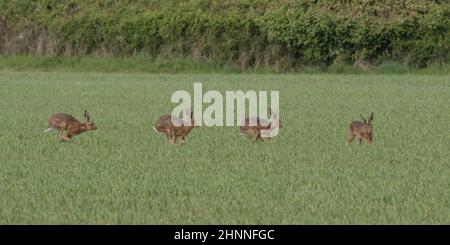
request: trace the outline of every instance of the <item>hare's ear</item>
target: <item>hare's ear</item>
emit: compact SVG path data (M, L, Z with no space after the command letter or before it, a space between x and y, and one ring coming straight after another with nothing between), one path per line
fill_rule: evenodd
M193 115L192 110L192 108L188 108L186 109L185 110L186 114L189 116L190 116L191 119L192 117L192 113Z
M268 118L271 118L272 116L272 111L270 107L268 107L268 111L269 113Z
M367 122L365 118L360 114L360 116L364 123L367 124Z
M369 120L370 124L373 120L374 118L374 113L372 112L370 116Z
M188 125L189 126L194 126L195 122L194 124L193 113L192 108L189 108L185 110L186 114L189 116Z
M90 120L90 116L88 112L87 111L86 109L84 112L84 117L87 122L91 121Z

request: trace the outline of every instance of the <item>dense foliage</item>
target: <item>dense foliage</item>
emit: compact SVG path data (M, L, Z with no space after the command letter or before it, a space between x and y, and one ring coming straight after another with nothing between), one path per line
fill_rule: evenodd
M191 0L187 1L165 0L134 0L0 0L0 54L33 54L55 56L63 55L70 56L76 55L127 56L145 53L153 58L170 59L179 57L238 65L243 69L250 67L272 67L283 70L309 65L325 67L334 64L357 64L364 68L385 61L393 61L417 67L424 67L431 63L445 63L449 62L450 38L450 2L446 0L332 0L328 1L306 0L291 1L285 0Z

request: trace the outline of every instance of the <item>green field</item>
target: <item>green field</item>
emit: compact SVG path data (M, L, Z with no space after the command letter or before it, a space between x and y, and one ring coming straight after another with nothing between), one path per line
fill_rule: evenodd
M440 75L323 75L219 74L192 75L16 72L0 72L0 224L253 224L450 224L450 76ZM168 145L164 135L155 133L151 128L159 115L168 113L176 106L170 103L170 97L174 91L181 89L193 92L193 82L203 82L203 90L279 90L283 130L272 141L251 144L239 134L237 127L202 127L193 129L185 145ZM44 134L49 115L54 112L67 112L80 118L86 108L97 123L98 131L81 134L70 143L59 143L55 132ZM348 124L362 113L366 115L375 111L374 145L347 145Z

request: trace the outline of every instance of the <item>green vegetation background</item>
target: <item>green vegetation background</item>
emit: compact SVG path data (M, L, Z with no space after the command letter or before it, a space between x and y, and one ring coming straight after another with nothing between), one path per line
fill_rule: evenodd
M1 72L0 78L0 112L2 123L0 134L0 224L450 224L449 162L450 130L449 76L419 75L249 74L161 74ZM280 90L280 115L284 125L278 136L269 141L250 144L245 136L239 136L239 127L198 127L190 133L185 144L170 145L164 135L155 133L152 128L159 115L170 113L174 106L169 99L175 90L193 91L193 82L202 81L204 91L217 90L222 93L229 90ZM58 143L56 132L44 133L51 112L67 112L80 119L85 109L89 110L99 129L79 135L70 143ZM374 145L347 143L349 122L374 112Z
M351 65L363 70L371 70L375 65L396 64L397 69L414 69L447 64L449 60L450 40L450 2L446 0L380 0L342 0L324 1L302 0L298 1L240 0L194 0L184 1L168 0L138 1L94 0L0 0L0 54L9 61L2 68L13 67L11 60L26 55L53 58L45 62L54 62L56 57L94 57L124 59L140 57L139 62L158 64L164 67L166 63L185 64L189 68L202 66L219 70L226 66L230 70L239 70L304 71L311 67L321 70L331 69L339 70L341 66Z

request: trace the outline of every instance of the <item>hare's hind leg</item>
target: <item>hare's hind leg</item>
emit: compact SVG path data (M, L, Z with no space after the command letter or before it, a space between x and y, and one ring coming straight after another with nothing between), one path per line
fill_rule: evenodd
M171 137L170 133L170 129L165 129L164 133L166 136L168 141L169 140L170 142Z
M250 132L250 130L248 129L241 129L239 133L240 136L246 136L250 138L251 137Z
M261 131L259 130L257 131L256 140L264 141L263 140L261 136Z
M244 129L245 128L240 128L239 133L239 135L244 135L248 134L248 130Z
M176 142L177 138L176 133L174 129L170 129L169 131L170 141L171 144L176 144Z
M70 133L67 133L67 135L62 135L61 137L62 141L66 141L69 142L73 140L71 140L72 136Z
M249 142L252 142L253 136L253 131L251 128L247 130L247 134L248 136Z
M66 135L61 135L60 140L60 142L70 142L71 141L71 137L65 136Z
M177 137L174 133L172 140L172 144L176 144L177 138Z
M58 129L58 133L57 137L59 141L64 141L65 140L64 137L64 130L62 129Z
M165 135L166 133L167 139L169 142L169 143L173 144L172 139L173 138L172 133L172 129L168 128L165 128L167 129L164 131Z
M349 138L349 142L348 140L349 144L351 144L355 138L355 135L351 133L350 132Z

